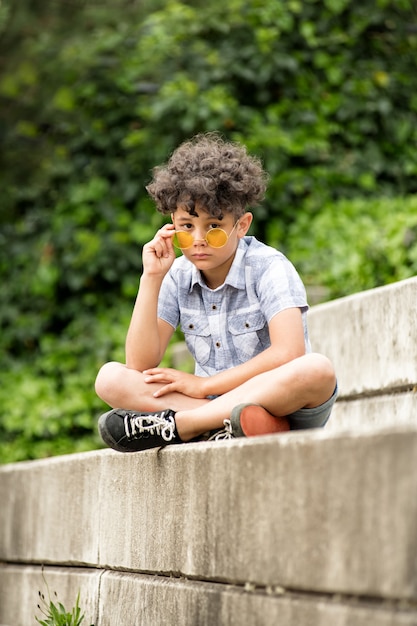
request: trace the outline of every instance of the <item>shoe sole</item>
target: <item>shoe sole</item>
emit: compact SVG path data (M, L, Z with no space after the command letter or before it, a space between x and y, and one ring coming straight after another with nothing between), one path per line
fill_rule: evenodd
M239 405L234 408L231 414L232 433L237 437L244 437L257 436L276 433L286 432L290 430L289 420L285 417L278 417L274 416L261 406L256 404L252 404L248 403Z

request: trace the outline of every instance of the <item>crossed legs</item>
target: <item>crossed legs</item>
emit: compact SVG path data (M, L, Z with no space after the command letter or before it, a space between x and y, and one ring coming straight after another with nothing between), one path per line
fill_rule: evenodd
M103 366L99 372L96 381L96 391L99 397L112 407L116 407L149 412L170 408L176 411L175 419L179 435L183 441L187 441L205 432L222 427L224 420L229 418L234 406L243 403L260 404L272 414L278 417L289 415L299 409L316 407L327 401L333 393L336 383L336 376L331 362L323 355L311 353L293 360L273 370L259 374L236 388L212 400L194 398L175 392L156 398L152 395L163 385L152 383L145 383L143 374L120 363L111 362Z

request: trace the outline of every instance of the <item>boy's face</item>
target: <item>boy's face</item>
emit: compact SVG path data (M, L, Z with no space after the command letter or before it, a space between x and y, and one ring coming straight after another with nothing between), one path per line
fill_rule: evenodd
M236 221L231 213L225 213L221 219L213 217L197 205L195 215L192 215L180 205L172 216L172 220L176 231L189 233L193 236L185 243L186 247L182 248L182 252L204 275L218 272L220 280L224 274L223 281L226 276L234 257L239 239L245 235L249 227L252 217L251 213L247 213ZM213 236L213 241L210 236L206 239L208 233L215 228L225 230L225 236L218 232L218 237ZM224 242L223 247L214 247ZM209 245L212 240L213 246Z

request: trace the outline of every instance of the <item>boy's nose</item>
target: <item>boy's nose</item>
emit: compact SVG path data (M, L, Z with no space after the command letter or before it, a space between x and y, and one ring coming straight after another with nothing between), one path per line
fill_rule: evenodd
M206 238L206 233L204 230L200 229L196 229L194 233L194 243L202 243L200 242L206 243L205 236Z

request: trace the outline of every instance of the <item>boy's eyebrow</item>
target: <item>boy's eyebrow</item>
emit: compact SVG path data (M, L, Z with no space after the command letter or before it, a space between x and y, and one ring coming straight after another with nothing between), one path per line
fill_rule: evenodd
M191 218L192 220L192 216L176 217L175 215L175 220L181 222L186 222L190 221Z
M188 215L190 216L175 217L175 220L183 223L191 221L196 217L200 217L199 215L195 216L194 216ZM224 216L220 217L208 216L203 219L207 222L214 221L222 221L223 217Z

